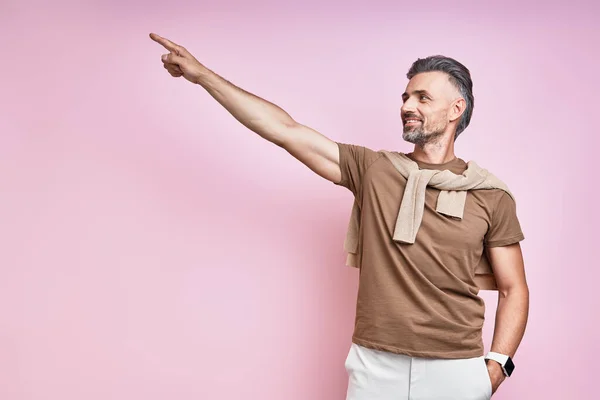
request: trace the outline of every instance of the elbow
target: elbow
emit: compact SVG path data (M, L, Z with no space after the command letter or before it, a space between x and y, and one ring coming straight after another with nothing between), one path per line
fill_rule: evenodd
M500 296L505 298L510 296L513 297L520 297L529 298L529 290L528 286L526 282L515 282L515 283L502 286L503 287L498 287L498 291Z

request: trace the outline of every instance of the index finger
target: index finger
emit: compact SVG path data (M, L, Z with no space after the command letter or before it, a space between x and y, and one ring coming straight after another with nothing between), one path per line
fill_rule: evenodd
M178 53L178 48L180 47L176 44L167 39L160 36L154 33L150 33L150 38L156 42L162 45L168 50L173 52Z

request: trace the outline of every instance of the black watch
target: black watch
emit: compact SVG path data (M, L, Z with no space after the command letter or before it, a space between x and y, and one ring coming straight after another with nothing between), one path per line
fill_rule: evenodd
M484 358L486 360L490 359L496 361L501 365L503 372L505 376L510 377L515 367L513 362L510 356L495 352L490 351Z

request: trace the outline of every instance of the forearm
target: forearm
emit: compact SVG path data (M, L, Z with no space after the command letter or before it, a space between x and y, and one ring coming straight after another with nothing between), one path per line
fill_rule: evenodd
M527 286L522 286L513 288L505 292L499 291L499 296L498 305L496 313L494 333L491 347L491 351L507 355L513 358L524 334L528 317L529 303L529 292Z
M296 123L288 113L278 106L238 87L218 75L205 67L197 83L200 85L231 114L240 122L245 126L267 140L279 145L282 143L286 128L296 125Z

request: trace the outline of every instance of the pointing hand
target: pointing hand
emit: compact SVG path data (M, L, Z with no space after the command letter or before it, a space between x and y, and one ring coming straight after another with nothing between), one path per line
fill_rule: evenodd
M169 40L154 33L150 33L150 38L164 47L169 50L169 54L163 54L161 58L165 69L174 77L182 77L193 83L199 83L199 78L206 69L191 53L182 46L176 44Z

